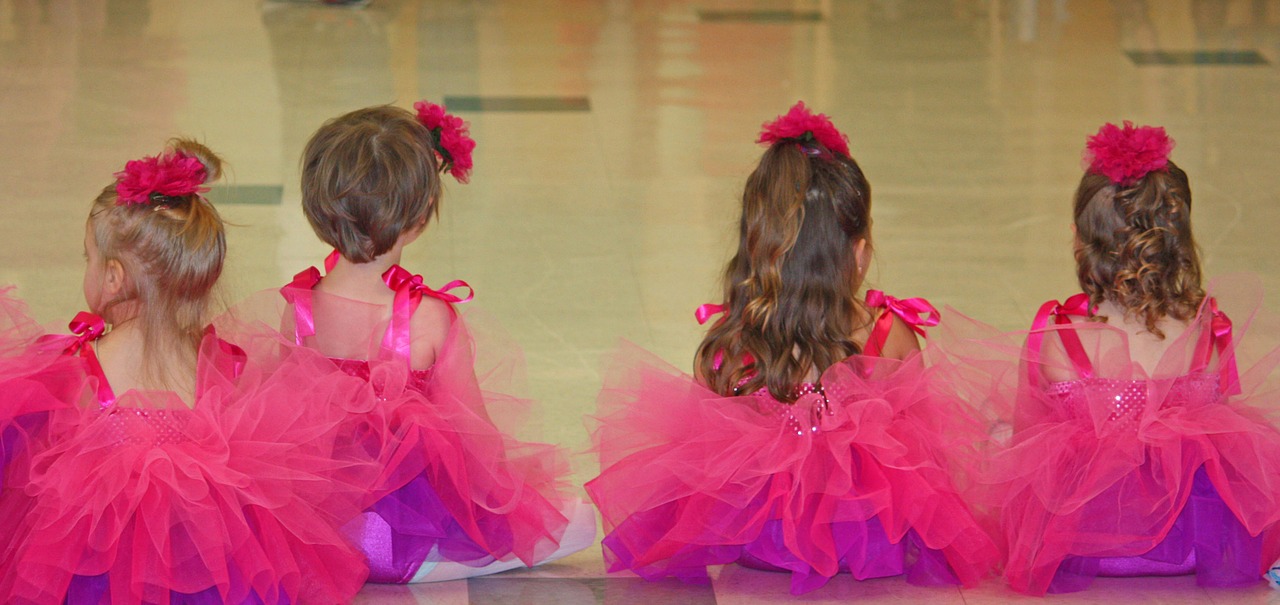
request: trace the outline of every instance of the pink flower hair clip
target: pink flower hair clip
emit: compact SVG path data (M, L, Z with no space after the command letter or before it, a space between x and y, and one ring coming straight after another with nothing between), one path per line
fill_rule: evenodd
M477 143L469 137L468 125L460 118L447 113L445 107L424 100L414 103L418 120L431 132L436 149L442 161L440 170L447 171L460 183L467 183L473 166L472 153Z
M1135 127L1131 121L1123 121L1123 128L1111 123L1103 125L1096 134L1087 139L1085 157L1088 172L1104 175L1117 185L1129 187L1151 172L1163 170L1168 166L1170 152L1174 146L1174 141L1168 137L1164 128L1147 126Z
M172 152L156 156L150 156L128 162L122 171L115 173L116 182L117 205L140 205L164 201L169 198L182 198L193 194L207 192L208 188L203 186L208 176L205 167L199 159L180 153Z
M825 114L812 114L802 101L798 101L785 115L778 116L775 120L763 124L757 143L769 146L782 141L793 141L803 143L816 141L831 151L849 157L848 137L839 131Z

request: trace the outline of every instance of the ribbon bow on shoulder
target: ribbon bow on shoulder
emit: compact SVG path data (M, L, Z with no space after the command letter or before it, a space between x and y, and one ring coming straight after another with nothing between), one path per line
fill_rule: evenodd
M420 301L424 295L450 303L465 303L471 301L474 297L474 289L462 280L454 280L446 284L439 290L432 289L424 283L423 277L412 273L395 264L382 275L384 281L397 295L397 308L402 295ZM468 292L465 298L454 295L449 291L465 287Z
M936 326L940 323L940 314L925 298L898 299L879 290L868 290L865 300L869 308L886 310L876 320L863 351L864 355L871 357L880 356L896 316L905 323L913 332L922 337L927 337L924 328Z
M1211 335L1209 341L1201 345L1198 357L1202 358L1202 364L1207 367L1212 353L1212 348L1216 347L1219 355L1219 365L1220 387L1225 395L1233 395L1242 393L1234 350L1232 346L1233 336L1233 324L1229 317L1219 309L1215 298L1207 298L1205 302L1205 311L1211 314L1210 327Z
M1027 339L1027 346L1031 361L1039 362L1044 338L1051 320L1055 325L1066 326L1072 323L1071 317L1089 317L1092 307L1089 296L1083 292L1067 298L1063 303L1052 299L1043 304L1037 313ZM1067 355L1081 378L1090 378L1093 374L1092 365L1078 335L1069 328L1056 331L1063 343ZM1039 379L1041 371L1033 365L1027 365L1028 379L1034 382Z
M395 293L393 305L391 323L382 343L384 351L391 352L403 359L409 359L411 354L411 335L409 329L411 317L418 304L425 295L452 304L470 302L474 297L474 290L463 280L453 280L437 291L425 285L421 276L413 274L395 264L382 275L384 281ZM464 299L449 292L459 288L465 288L469 292Z
M76 336L64 351L68 354L77 354L85 348L87 344L94 341L103 335L106 330L105 320L97 315L87 312L79 312L68 325L69 329Z

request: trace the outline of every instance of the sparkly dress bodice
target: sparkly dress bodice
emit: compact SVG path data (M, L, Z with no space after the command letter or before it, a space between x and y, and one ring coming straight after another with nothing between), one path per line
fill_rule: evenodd
M1204 313L1209 320L1209 326L1196 340L1187 373L1176 377L1163 379L1119 379L1099 377L1070 317L1089 317L1089 299L1081 293L1062 303L1053 300L1044 304L1038 313L1028 340L1029 360L1041 359L1041 348L1051 322L1058 325L1054 330L1077 378L1063 381L1045 381L1033 370L1027 378L1034 384L1039 384L1049 402L1053 404L1063 419L1105 423L1114 427L1136 430L1145 416L1173 408L1194 408L1216 403L1238 386L1238 378L1231 355L1216 370L1211 369L1215 352L1220 356L1231 346L1231 321L1219 311L1213 298L1206 299ZM1159 391L1159 401L1153 406L1150 398L1153 391Z
M85 372L96 381L96 401L100 414L104 417L105 425L110 441L116 444L145 447L188 442L185 430L192 417L191 410L183 408L160 408L120 405L98 359L94 346L95 341L105 333L105 324L101 318L87 313L80 313L72 323L72 330L77 333L66 350L67 354L77 356L84 364Z
M371 366L370 361L329 357L330 359L342 372L370 383L371 377ZM425 392L433 374L434 365L422 370L410 370L406 387L419 392Z
M793 400L790 404L774 398L767 388L757 389L751 396L758 399L761 412L778 417L779 421L785 432L799 436L820 432L825 422L835 414L831 401L841 399L840 386L806 382L797 386L793 393ZM937 325L938 312L922 298L898 299L876 290L869 290L866 299L868 308L882 310L874 324L858 360L850 359L838 363L855 364L870 358L878 358L886 343L895 318L902 320L917 334L924 335L922 326ZM750 379L744 379L739 386L744 384Z
M1145 380L1133 380L1089 378L1049 383L1045 391L1050 401L1055 402L1065 418L1092 421L1097 402L1106 401L1106 416L1099 419L1118 427L1136 430L1144 414L1177 407L1197 407L1218 402L1222 396L1219 374L1204 372L1196 372L1178 377L1168 386L1169 392L1161 401L1158 408L1147 411L1150 382Z

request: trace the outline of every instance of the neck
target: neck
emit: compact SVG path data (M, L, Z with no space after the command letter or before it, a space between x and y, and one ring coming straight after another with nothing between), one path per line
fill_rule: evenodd
M147 348L148 340L142 328L141 320L136 317L114 323L111 330L99 340L97 350L101 367L113 389L118 395L130 389L157 390L172 390L189 402L194 385L197 351L191 347L189 338L180 334L167 334L163 337L150 340L153 348Z
M381 276L391 267L399 264L402 256L402 246L397 245L387 252L366 263L354 263L345 258L340 258L321 283L318 289L337 295L362 301L382 303L391 293Z
M366 263L355 263L348 260L344 257L340 257L332 270L327 273L327 277L335 278L341 281L349 280L364 281L381 281L382 274L392 267L401 263L402 251L398 246Z

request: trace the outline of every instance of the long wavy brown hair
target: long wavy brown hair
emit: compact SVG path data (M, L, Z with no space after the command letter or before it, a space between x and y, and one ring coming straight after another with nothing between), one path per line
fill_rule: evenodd
M869 239L871 188L857 163L850 157L827 149L819 143L784 140L769 147L748 179L743 193L739 248L724 272L725 316L708 331L696 354L695 371L708 387L723 395L754 392L764 387L779 401L794 402L796 389L814 372L819 372L861 350L860 344L852 340L862 318L869 318L857 296L863 278L855 249L859 240Z
M1077 188L1074 206L1074 219L1079 243L1075 253L1079 283L1094 305L1110 301L1144 324L1147 331L1163 340L1164 334L1156 325L1164 316L1185 321L1195 316L1205 296L1201 283L1201 271L1197 249L1191 230L1191 193L1186 173L1170 160L1166 169L1150 172L1131 186L1120 186L1101 174L1086 173Z

